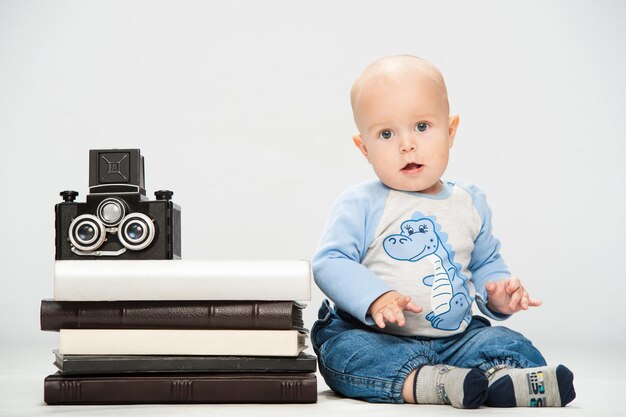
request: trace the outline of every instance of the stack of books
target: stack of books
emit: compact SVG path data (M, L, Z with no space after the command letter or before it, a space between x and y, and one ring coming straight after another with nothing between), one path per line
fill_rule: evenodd
M310 300L311 275L309 261L84 260L85 261L55 261L54 299L41 302L41 330L60 332L59 346L55 353L55 364L60 371L45 378L44 399L47 404L223 403L311 403L317 401L316 358L304 352L307 333L302 320L303 305L296 301Z

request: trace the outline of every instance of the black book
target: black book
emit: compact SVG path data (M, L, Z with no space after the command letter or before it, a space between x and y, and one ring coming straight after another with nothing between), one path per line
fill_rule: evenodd
M63 375L96 374L158 373L226 372L232 373L293 372L310 373L316 371L316 357L302 352L298 357L250 357L210 356L164 355L64 355L55 350L55 365Z

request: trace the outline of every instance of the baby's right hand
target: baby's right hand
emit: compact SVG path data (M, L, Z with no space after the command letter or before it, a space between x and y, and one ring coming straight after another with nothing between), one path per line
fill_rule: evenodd
M392 290L381 295L372 303L369 309L370 314L379 328L385 328L385 321L392 323L397 322L398 326L404 326L405 322L403 311L405 310L417 313L421 312L422 308L411 302L411 298Z

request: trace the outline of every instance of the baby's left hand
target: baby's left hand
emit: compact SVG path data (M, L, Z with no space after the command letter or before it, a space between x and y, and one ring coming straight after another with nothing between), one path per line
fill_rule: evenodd
M519 278L512 277L503 280L486 283L486 287L488 299L487 307L492 311L504 314L512 314L524 310L528 310L529 307L537 307L543 303L539 300L533 299L528 295Z

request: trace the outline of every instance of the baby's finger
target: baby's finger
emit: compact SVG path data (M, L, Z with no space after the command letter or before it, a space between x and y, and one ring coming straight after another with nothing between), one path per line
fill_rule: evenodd
M405 308L405 310L407 310L415 313L419 313L423 310L422 307L419 306L413 303L414 302L409 302Z
M520 305L523 310L528 310L529 306L529 297L527 292L525 290L520 300Z
M409 296L402 296L404 297L400 297L397 301L397 305L402 309L405 309L408 304L410 303L411 299L411 297Z
M485 284L485 288L488 294L492 294L496 291L497 285L497 284L493 282L489 282Z
M411 311L417 313L421 312L422 311L421 307L418 306L412 302L411 301L411 297L407 296L406 296L398 301L398 305L401 309Z
M377 326L382 329L383 327L384 329L385 325L382 313L378 312L380 313L376 313L374 317L374 320Z
M519 289L511 295L510 304L509 302L509 307L517 312L520 308L520 303L525 293L525 292L522 287L522 289Z
M542 301L538 299L534 299L529 297L529 306L532 307L537 307L542 305Z
M396 321L396 317L393 311L389 308L385 308L383 311L383 316L385 320L391 323L393 323Z
M402 327L405 323L405 320L402 310L397 310L395 313L395 317L397 321L398 326Z
M512 278L507 281L505 290L507 294L511 295L518 290L521 286L521 281L517 278Z

